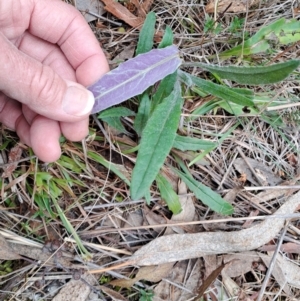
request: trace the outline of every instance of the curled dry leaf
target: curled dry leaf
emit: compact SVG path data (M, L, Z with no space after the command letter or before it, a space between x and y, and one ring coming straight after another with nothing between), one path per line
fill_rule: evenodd
M199 257L210 254L216 254L236 252L243 252L256 249L265 244L275 237L279 232L283 226L286 219L282 217L267 219L260 223L250 228L234 232L209 232L203 233L170 235L157 238L137 251L130 260L139 265L152 265ZM274 216L279 215L290 214L294 212L300 204L300 191L287 200L274 214Z
M293 253L300 254L300 245L297 243L290 242L281 245L280 250L282 252L289 253ZM277 246L275 245L267 245L263 246L258 250L263 251L275 251L275 250Z
M234 166L238 171L241 174L245 175L246 179L252 183L257 186L261 186L257 182L257 178L261 179L261 182L267 182L264 184L274 186L282 182L282 179L273 172L271 168L256 160L247 157L247 162L251 165L252 169L256 172L256 175L253 175L253 174L249 167L245 164L245 160L242 158L237 158L234 162Z
M22 153L22 147L21 149L20 145L16 145L10 150L9 154L9 158L8 162L9 164L8 166L4 168L4 173L3 171L2 177L5 178L10 177L11 175L15 170L17 167L19 159L20 160Z
M143 279L149 281L153 282L157 282L161 280L164 277L166 277L173 265L171 267L170 264L162 264L164 265L142 267L138 272L135 277L136 278L130 279L120 279L114 280L110 282L111 285L124 287L129 288L133 286L135 282L136 282Z
M116 1L112 0L102 0L102 1L105 5L104 9L111 13L116 17L121 20L133 27L140 27L142 24L145 18L137 17L130 12L127 8L120 3Z

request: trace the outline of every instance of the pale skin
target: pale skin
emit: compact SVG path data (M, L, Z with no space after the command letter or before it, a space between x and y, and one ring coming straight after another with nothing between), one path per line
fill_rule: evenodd
M59 140L61 133L70 141L81 141L88 133L88 117L92 108L94 100L92 94L83 88L92 84L105 73L109 70L108 64L99 44L83 17L75 8L59 0L2 0L0 6L0 122L9 128L16 131L22 142L33 148L38 158L45 162L52 162L58 159L61 154Z

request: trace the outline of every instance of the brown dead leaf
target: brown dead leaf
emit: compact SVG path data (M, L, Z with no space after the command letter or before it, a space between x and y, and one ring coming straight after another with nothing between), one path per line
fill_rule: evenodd
M103 293L104 292L107 295L112 298L113 301L128 301L128 299L124 297L119 293L114 290L111 289L105 286L101 286L103 285L99 286L99 287Z
M101 16L102 15L106 12L105 11L103 8L103 4L98 0L76 0L75 3L77 9L82 13L88 23L97 19L98 18L91 14L89 14L89 12L94 13Z
M134 56L135 48L137 46L133 45L128 45L130 46L125 46L122 50L113 60L114 61L109 62L110 68L110 69L114 69L118 66L117 65L127 60L132 58Z
M228 263L224 263L219 266L204 280L202 284L197 291L197 297L196 297L191 301L196 301L201 297L202 297L205 292L208 288L214 281L219 275L221 272L225 267Z
M166 223L166 219L162 217L162 216L155 213L146 206L145 206L143 210L145 220L147 221L149 225L165 224ZM153 232L154 231L158 233L162 233L160 232L164 231L165 227L160 227L162 228L153 228Z
M247 175L244 173L242 173L238 179L239 182L243 185L246 183L247 179Z
M260 257L258 256L256 252L243 252L245 253L240 253L222 256L225 263L231 262L230 263L226 268L225 270L224 270L229 277L236 277L241 276L251 271L253 264L253 262L257 262L260 261Z
M238 231L232 232L210 232L187 234L189 233L169 235L157 238L139 249L129 260L138 265L150 265L159 264L193 258L197 258L205 255L236 252L243 252L256 249L264 245L276 236L282 228L286 219L282 217L267 219L260 223L252 227ZM296 210L300 203L300 191L287 200L273 215L280 215L291 214Z
M280 251L288 253L293 253L300 254L300 245L295 243L289 242L291 243L286 243L281 245L280 250ZM261 251L275 251L275 250L277 246L275 245L265 245L258 249Z
M230 12L239 13L245 12L252 6L259 2L258 0L245 0L247 1L241 0L234 0L236 1L228 0L220 0L219 2L218 0L217 12L221 13L222 12L226 10L226 12ZM216 0L212 0L206 5L205 9L207 13L214 13ZM225 9L228 8L227 10Z
M111 281L110 284L114 286L117 286L129 288L133 286L135 282L139 281L140 280L145 280L153 282L157 282L161 280L162 278L166 277L169 272L170 268L172 268L173 264L167 263L168 264L164 264L157 266L149 266L140 268L138 272L135 277L136 278L130 279L119 279Z
M121 20L122 20L131 26L135 28L139 28L143 23L145 19L141 17L137 17L130 12L127 8L120 3L116 1L112 0L102 0L102 1L105 5L104 9L111 13L116 17Z
M247 161L251 166L254 171L256 173L255 177L249 167L245 164L245 160L242 158L237 158L234 162L234 166L237 171L241 174L245 175L247 180L257 186L261 186L257 181L256 177L258 177L262 182L266 182L268 184L272 186L274 186L282 182L282 179L277 175L273 172L271 168L256 160L246 157Z
M247 228L251 226L254 220L248 219L250 220L245 221L245 222L242 226L242 228ZM255 210L253 211L254 210L250 211L249 217L258 216L259 214L259 210Z
M298 160L296 156L292 153L287 155L287 159L291 166L292 165L293 167L297 166L298 162Z
M9 245L4 237L0 234L0 259L3 260L13 260L20 259L21 257L20 255L15 252L14 251Z
M91 291L91 287L81 280L77 280L73 279L66 284L52 300L53 301L86 301ZM95 285L96 284L96 280L95 279L92 275L86 274L81 276L85 281L91 285Z
M2 176L4 178L10 177L17 167L17 166L22 154L22 148L18 144L12 148L9 153L8 159L8 163L10 163L11 164L6 167L5 166Z
M298 7L294 8L293 7L293 11L295 15L299 15L300 13L300 8Z
M169 271L168 278L167 276L168 281L164 281L164 280L159 283L154 290L154 294L153 301L164 301L162 300L168 301L170 300L175 301L179 299L181 294L181 289L177 288L177 287L172 285L171 283L179 283L177 284L183 283L184 279L185 272L188 266L188 261L182 261L175 264L171 271ZM172 296L169 295L171 294Z

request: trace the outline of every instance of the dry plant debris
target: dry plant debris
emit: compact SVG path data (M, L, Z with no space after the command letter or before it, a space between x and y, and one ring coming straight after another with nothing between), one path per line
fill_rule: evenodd
M205 9L207 13L214 13L215 11L219 13L225 12L240 13L246 12L250 9L255 5L259 3L259 0L238 0L234 1L226 0L212 0L206 5Z
M56 163L47 165L39 163L25 146L21 145L8 129L2 129L1 161L4 173L1 179L0 222L0 300L66 300L77 292L78 300L146 300L169 300L180 301L201 299L199 287L209 285L204 294L207 300L255 300L258 296L272 259L285 219L291 218L290 214L298 209L299 201L299 125L290 112L297 114L296 108L270 111L268 117L275 113L286 121L286 125L277 129L245 108L239 115L229 114L225 105L209 110L204 114L196 110L216 100L210 95L203 96L187 89L179 130L180 135L209 140L219 145L207 155L197 151L172 150L172 154L186 162L193 177L221 195L236 208L232 217L221 218L196 199L178 180L178 176L168 167L163 167L163 173L179 196L183 211L178 215L172 215L161 198L156 185L151 186L150 204L146 205L144 200L131 201L128 184L136 158L135 150L139 142L132 129L134 116L122 117L120 121L126 129L125 133L93 119L90 123L90 135L82 144L62 141L64 155ZM219 58L218 54L233 47L265 26L282 17L288 19L300 17L296 2L285 0L247 1L135 1L116 1L104 0L105 14L100 9L99 14L120 25L100 19L89 24L104 48L111 66L132 57L136 47L139 29L149 11L156 12L158 20L156 25L157 33L163 32L169 24L185 61L200 61L223 65L273 62L277 62L299 57L299 44L279 46L274 38L268 53L256 53L248 60L241 58ZM280 300L291 301L300 299L299 260L299 221L292 219L280 250L275 259L272 274L268 281L263 300ZM271 96L278 106L282 104L276 99L297 99L299 92L299 77L295 76L283 83L256 88L256 92ZM73 235L68 233L49 197L51 192L92 258L84 260ZM222 27L220 32L203 32L209 16ZM199 68L189 67L185 71L206 79L208 74ZM240 27L230 32L235 17L239 20ZM260 215L272 215L281 217L260 220ZM48 239L52 242L51 248L43 248ZM176 165L171 156L167 158L169 165ZM159 34L154 37L158 43L161 38ZM236 88L242 87L233 83L227 83ZM78 272L83 279L75 280ZM100 1L80 1L87 4ZM226 138L221 138L234 127ZM129 106L136 105L134 100ZM54 247L57 240L61 243Z

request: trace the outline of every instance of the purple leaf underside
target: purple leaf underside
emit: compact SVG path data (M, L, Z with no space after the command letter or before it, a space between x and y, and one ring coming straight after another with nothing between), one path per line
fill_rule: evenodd
M154 49L147 53L142 54L119 65L119 67L109 72L88 88L94 95L95 102L92 113L96 113L112 106L120 103L132 97L140 94L153 84L170 74L176 71L180 65L181 61L178 48L174 45L161 49Z

